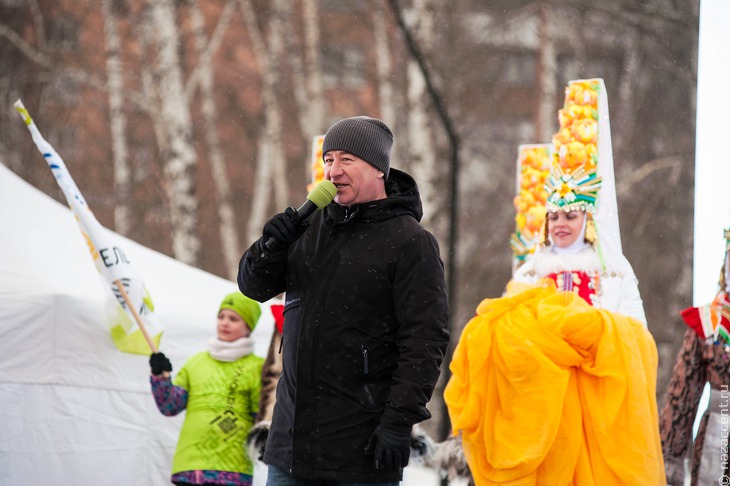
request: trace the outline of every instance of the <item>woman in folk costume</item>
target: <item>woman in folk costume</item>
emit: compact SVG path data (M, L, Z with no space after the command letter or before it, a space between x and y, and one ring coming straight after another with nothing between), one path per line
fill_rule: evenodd
M560 113L561 131L554 138L556 164L546 185L548 193L544 242L517 272L501 298L485 299L463 331L451 364L452 377L444 393L455 433L461 433L467 460L477 485L499 484L600 485L652 485L665 484L655 395L657 360L656 345L647 329L634 273L622 254L618 228L606 95L602 80L572 81L566 90L566 103Z
M685 478L684 459L692 448L690 464L691 486L724 484L721 479L728 476L727 446L728 442L728 404L730 400L730 335L730 303L728 297L730 290L730 229L725 230L726 250L718 284L718 291L712 303L698 307L690 307L681 312L687 327L665 398L660 420L660 428L668 485L683 485ZM711 389L708 408L702 417L696 438L692 444L693 425L704 386L708 381Z

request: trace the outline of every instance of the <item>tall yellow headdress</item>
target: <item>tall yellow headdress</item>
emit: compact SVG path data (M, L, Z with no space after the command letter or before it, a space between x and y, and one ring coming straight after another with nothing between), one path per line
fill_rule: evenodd
M569 81L566 88L564 106L558 113L560 128L552 138L553 150L553 167L544 187L547 192L546 211L585 211L589 216L585 238L596 247L605 266L608 261L617 261L623 258L619 228L613 165L613 159L606 89L602 78Z
M564 106L558 113L560 128L553 138L553 166L545 187L547 194L547 211L568 211L579 210L593 213L597 202L598 193L601 186L601 179L597 173L599 156L597 147L599 128L599 94L602 84L599 80L581 80L570 82L566 88Z

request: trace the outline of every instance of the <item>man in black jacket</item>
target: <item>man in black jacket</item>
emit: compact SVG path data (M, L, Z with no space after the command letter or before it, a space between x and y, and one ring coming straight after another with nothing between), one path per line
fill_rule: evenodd
M448 342L448 309L442 264L436 239L419 224L423 212L416 183L408 174L389 167L393 134L384 122L370 117L355 117L338 121L326 134L322 148L326 176L338 189L333 203L314 214L310 221L301 221L293 207L275 216L264 225L263 236L246 251L239 266L238 285L243 294L262 302L286 292L283 334L283 372L277 387L277 398L263 461L269 465L269 485L360 483L364 484L398 484L409 457L411 426L430 417L426 406L439 375L440 367Z

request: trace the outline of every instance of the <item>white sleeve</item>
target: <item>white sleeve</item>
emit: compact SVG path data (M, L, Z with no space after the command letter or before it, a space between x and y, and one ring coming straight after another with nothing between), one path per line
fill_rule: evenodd
M636 318L647 327L647 322L640 293L638 287L638 280L631 269L628 273L626 271L621 279L619 300L617 308L617 313Z
M534 284L539 280L534 270L534 261L531 259L526 262L520 267L516 270L512 278L513 281L526 284Z

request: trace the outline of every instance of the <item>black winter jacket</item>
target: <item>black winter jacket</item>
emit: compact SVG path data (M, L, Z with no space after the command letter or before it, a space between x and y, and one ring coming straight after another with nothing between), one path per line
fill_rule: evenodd
M265 462L303 479L328 479L358 482L400 481L403 472L375 470L373 457L364 453L369 439L377 425L409 434L413 424L431 417L426 407L436 383L448 342L448 311L443 268L436 239L418 223L423 213L415 181L403 172L391 168L386 187L388 198L347 208L333 203L313 215L309 229L288 249L268 254L260 251L262 240L257 241L242 257L238 278L239 289L246 295L262 302L286 291L283 339L283 372L277 388L277 400L264 458Z

